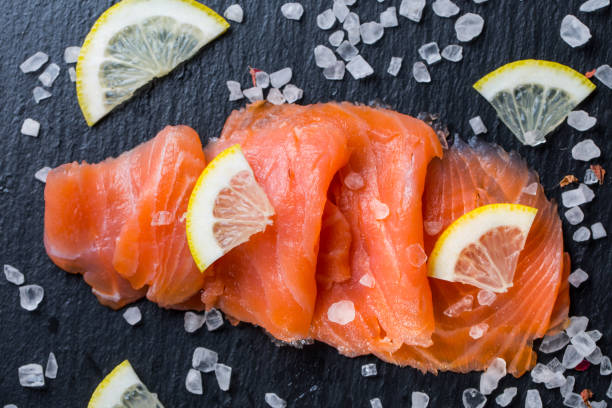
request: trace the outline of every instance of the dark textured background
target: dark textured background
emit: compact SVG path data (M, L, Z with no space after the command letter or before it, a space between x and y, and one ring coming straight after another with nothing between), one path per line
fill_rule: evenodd
M464 60L458 64L445 61L431 68L432 84L416 84L410 74L419 46L433 40L444 46L454 41L453 19L438 18L428 6L420 25L400 17L400 27L387 30L383 39L373 46L358 46L377 74L358 83L347 74L342 82L325 81L315 65L312 50L317 43L326 44L328 33L315 28L315 16L332 1L304 2L306 11L300 22L285 20L278 11L282 1L244 0L245 20L167 77L157 81L92 129L87 128L78 107L74 88L62 58L64 47L80 44L93 22L114 0L0 0L1 95L0 124L3 148L0 157L0 185L9 191L0 193L0 263L10 263L25 272L26 282L43 285L46 297L35 313L20 309L17 288L0 277L0 406L13 402L20 407L84 407L97 383L115 365L128 357L141 377L167 407L225 406L262 407L264 392L276 392L296 407L368 407L369 398L380 397L385 407L409 407L411 391L422 390L432 396L431 407L459 407L462 389L478 385L479 373L424 375L413 369L384 364L371 357L347 359L321 343L302 350L275 347L260 330L248 325L189 335L183 331L183 313L160 309L147 301L138 302L143 314L143 324L130 328L118 313L99 305L82 278L62 272L49 261L43 248L43 185L32 177L45 164L52 167L74 160L98 161L125 151L150 138L167 124L188 124L197 130L203 140L218 135L228 114L244 102L227 102L226 80L237 79L245 86L249 81L247 65L271 72L286 66L294 67L294 83L304 88L304 103L332 100L367 101L378 99L402 112L415 114L421 111L440 112L452 131L470 136L468 119L480 113L490 131L484 138L498 142L507 149L517 149L540 174L549 197L559 199L558 181L569 172L581 177L588 165L571 160L570 148L582 138L591 137L602 147L603 157L597 161L606 166L612 146L610 128L612 91L602 85L582 106L599 120L596 127L583 135L564 124L544 147L523 148L496 118L493 110L470 86L477 78L506 62L523 58L552 59L584 72L612 61L610 9L594 14L578 13L579 0L493 0L478 6L470 0L456 0L463 12L477 12L486 19L484 34L464 47ZM600 343L604 353L612 353L611 251L609 239L577 245L570 241L575 228L565 224L565 239L575 264L590 273L591 279L578 290L572 289L572 314L585 315L605 334ZM184 381L194 347L203 346L219 351L220 360L234 368L230 392L220 392L213 374L204 376L204 396L191 395L185 391ZM36 106L31 95L38 74L22 74L17 67L24 59L40 49L63 69L51 90L53 97ZM60 374L42 390L20 388L16 368L31 361L45 365L49 351L56 352ZM560 22L567 13L574 13L592 29L593 39L584 49L573 50L558 37ZM596 188L597 199L584 207L588 223L600 220L612 232L611 192L609 184ZM548 407L562 406L558 390L546 390L524 378L504 378L500 387L519 386L519 396L512 406L522 406L527 388L537 387ZM596 367L577 375L577 391L589 386L602 399L611 377L601 378ZM372 20L389 5L399 6L400 0L358 0L357 9L362 21ZM20 135L20 126L27 116L42 122L38 139ZM406 58L398 79L385 74L391 55ZM360 365L377 361L380 375L367 379L360 377ZM221 12L230 2L207 0L210 6Z

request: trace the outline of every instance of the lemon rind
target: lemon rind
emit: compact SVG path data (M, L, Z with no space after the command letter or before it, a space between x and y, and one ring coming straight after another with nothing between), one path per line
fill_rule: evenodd
M113 393L107 397L107 393L109 389L109 385L118 380L128 380L124 388L127 388L132 385L137 384L143 384L127 359L125 360L115 367L98 385L92 394L92 395L88 404L88 408L104 408L112 406L111 404L119 401L114 401L107 404L113 397L118 398L121 393Z

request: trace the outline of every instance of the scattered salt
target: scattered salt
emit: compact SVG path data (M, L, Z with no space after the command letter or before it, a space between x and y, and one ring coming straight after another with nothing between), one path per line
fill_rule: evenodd
M580 408L584 407L584 405L582 397L578 394L571 392L565 395L564 399L563 404L568 407L575 408Z
M447 46L443 49L441 54L443 58L452 62L458 62L462 60L463 58L463 47L459 45L452 44Z
M375 286L375 281L373 277L368 273L366 273L360 278L359 283L363 286L367 287L372 288Z
M598 330L592 330L587 332L586 332L595 342L599 341L602 337L602 333Z
M34 284L19 287L20 301L20 306L24 309L28 311L35 311L43 299L44 295L44 290L41 286Z
M603 356L600 365L600 375L605 376L612 374L612 363L609 357L605 356Z
M424 229L427 235L433 236L440 232L442 229L443 225L441 222L437 221L424 221Z
M18 376L20 384L23 387L34 388L43 387L45 384L42 365L38 364L29 364L18 367Z
M152 215L152 217L150 225L153 226L163 226L171 224L172 220L172 214L168 211L158 211Z
M281 88L290 82L292 78L292 68L287 67L270 74L270 80L271 86L277 88Z
M41 87L38 86L33 89L33 96L35 103L39 104L38 103L43 100L51 97L52 95L50 92L45 89Z
M282 92L277 88L271 88L268 93L267 97L267 101L275 105L280 105L285 104L286 100Z
M370 202L370 208L375 219L378 220L383 220L387 218L389 214L389 207L384 203L376 199L375 199Z
M303 90L300 88L292 84L287 84L283 89L283 95L288 103L293 103L303 98Z
M566 379L562 372L553 372L553 373L551 377L548 381L544 383L545 387L548 389L560 388L566 381Z
M216 365L218 361L218 355L216 352L203 347L196 347L193 354L192 359L192 367L197 370L206 373L214 371Z
M596 184L600 181L599 180L597 176L593 170L589 168L585 172L584 178L583 181L585 184L590 185Z
M429 66L438 62L442 59L438 45L436 42L431 42L421 46L418 50L420 57L426 61Z
M421 245L417 243L407 246L407 252L408 262L414 267L418 268L424 265L427 261L427 255L425 251Z
M329 48L323 45L317 45L314 49L314 53L316 65L321 68L326 68L333 65L337 60L337 59L333 51Z
M64 61L69 64L76 63L78 60L81 48L78 46L68 46L64 51Z
M420 83L427 83L431 82L431 77L428 70L426 65L423 62L419 61L414 63L412 72L415 80Z
M261 87L263 89L268 88L270 84L270 77L268 73L260 70L255 73L255 86Z
M365 59L360 55L358 55L350 60L346 65L346 68L353 77L355 79L361 79L371 75L375 72L373 69Z
M318 15L316 19L317 25L320 29L325 30L332 28L336 20L336 17L333 12L332 9L327 9Z
M568 326L565 331L570 338L571 338L580 333L585 331L588 325L589 319L583 316L570 316L570 322Z
M303 6L297 2L289 2L291 3L286 3L281 6L281 12L285 18L298 21L300 20L303 14L304 10Z
M565 207L568 208L574 207L591 201L594 197L594 193L589 187L584 184L580 184L578 188L571 190L566 191L562 193L562 202Z
M606 397L610 398L611 400L612 398L612 382L611 382L606 392Z
M202 377L200 371L193 369L189 369L185 382L185 386L188 392L198 395L202 395L203 393Z
M387 9L380 14L380 21L381 25L385 28L396 27L399 25L398 22L396 7L388 7Z
M21 129L21 134L28 136L35 137L37 137L39 133L40 127L40 123L30 118L27 118L23 123Z
M475 116L469 120L469 123L475 135L477 135L487 133L487 129L485 125L480 116ZM537 189L537 185L536 183L536 187Z
M68 73L70 81L72 82L76 82L77 78L76 71L74 67L69 67L68 69Z
M435 0L432 4L432 8L435 14L441 17L449 18L454 16L459 13L460 9L455 3L449 0Z
M595 158L600 157L601 151L592 139L585 139L575 145L572 149L572 157L576 160L585 161L589 161Z
M329 308L327 312L327 316L329 320L333 322L341 325L345 325L353 321L355 317L355 310L353 302L349 300L342 300L332 304Z
M597 68L594 76L606 86L609 88L612 88L612 68L607 64L605 64Z
M545 335L541 343L539 350L544 353L553 353L562 349L570 342L569 336L564 332L560 332L553 335Z
M140 310L138 306L133 306L128 308L127 308L125 312L123 313L123 317L127 323L133 326L137 324L141 321L142 317L141 311Z
M577 288L584 282L588 280L589 276L586 272L579 268L578 268L568 276L568 280L571 285Z
M573 240L576 242L584 242L589 240L591 236L591 232L590 232L589 228L582 226L575 231L573 235Z
M228 366L223 364L217 363L214 367L215 374L219 388L223 391L228 391L230 386L230 382L231 378L232 368Z
M6 280L11 283L18 286L23 284L25 280L24 277L23 273L22 273L16 268L10 265L6 264L4 264L3 269Z
M243 23L244 13L242 7L238 4L232 4L226 9L223 16L229 20L239 23Z
M594 351L586 357L587 361L595 365L599 365L602 361L604 357L600 347L596 347Z
M245 98L246 97L249 101L249 102L253 102L261 100L263 100L263 91L261 87L256 86L246 89L242 92Z
M220 311L214 308L213 308L205 312L205 318L207 329L208 331L212 331L216 330L222 326L224 322L223 317Z
M579 9L582 12L591 12L599 10L610 5L610 0L588 0L582 4Z
M607 235L606 231L602 223L600 222L594 223L596 224L591 225L592 239L596 240L598 239L605 238Z
M482 337L488 330L489 326L487 323L480 323L478 324L470 327L469 334L473 339L478 339Z
M457 19L455 23L455 30L458 40L462 42L468 42L479 36L482 33L484 25L484 19L480 16L476 14L472 13L466 13Z
M541 363L537 363L533 368L530 373L531 378L534 383L546 383L552 378L554 373L552 371L548 366Z
M579 353L573 345L568 345L565 350L562 360L563 366L567 369L572 369L576 367L583 360L583 356Z
M588 42L591 37L591 33L588 27L584 24L576 17L570 14L564 17L561 24L560 33L561 38L569 45L573 48L582 46Z
M360 43L361 39L360 29L361 28L357 27L355 28L351 28L347 30L347 38L348 42L352 45L356 45Z
M377 22L367 22L360 25L360 32L361 40L366 44L373 44L380 40L384 34L384 29L383 25Z
M582 110L576 110L578 111L573 111L568 114L567 121L568 125L579 131L585 131L591 128L596 124L597 120L595 117L591 117L586 111Z
M411 397L412 408L427 408L430 400L430 397L426 393L415 391L416 392L412 392Z
M483 408L487 402L487 398L483 395L477 390L473 388L469 388L464 390L462 394L462 400L464 408Z
M405 17L410 20L419 23L422 17L423 11L426 5L426 0L402 0L399 10L399 14Z
M516 387L511 387L504 389L503 393L497 396L495 400L498 405L504 407L508 406L512 401L517 394L518 391Z
M377 374L377 369L376 364L366 364L361 366L361 375L364 377L369 377L376 376Z
M560 393L562 397L564 397L570 393L572 393L575 382L575 377L573 376L568 376L566 377L566 381L560 388Z
M463 313L472 310L473 300L473 295L466 295L458 301L450 306L444 311L444 315L450 317L454 317L458 316Z
M330 35L328 39L330 44L334 47L338 47L342 42L344 39L345 34L343 30L338 30L336 31Z
M244 97L243 92L242 92L240 83L238 81L228 80L230 81L226 81L226 85L230 93L229 100L230 101L234 101L242 99Z
M346 61L350 61L358 55L359 55L359 52L357 48L348 41L344 40L340 45L336 50L336 51L340 57Z
M377 397L377 398L370 399L370 404L371 408L383 408L382 402L381 402L380 398Z
M185 331L189 333L193 333L198 330L204 325L205 321L205 314L198 314L191 311L186 311L184 317L184 327Z
M346 18L350 12L349 8L345 4L344 0L334 0L333 2L332 11L334 15L341 24Z
M496 298L496 294L488 290L483 289L478 292L477 297L478 303L482 306L489 306L494 302Z
M576 225L580 223L584 220L584 214L580 207L576 206L571 208L567 210L564 214L568 222L572 225Z
M527 391L527 393L525 401L525 408L542 408L542 401L539 393L540 392L535 389L531 389Z
M590 400L591 408L607 408L607 402L603 400L599 401L591 401Z
M392 57L389 66L386 72L395 77L397 76L401 68L402 62L403 62L403 58L399 57Z
M265 401L270 407L275 408L285 408L287 405L286 401L278 396L277 394L273 393L266 393L265 396Z
M39 51L34 54L21 63L19 67L23 73L27 73L34 72L40 69L49 59L48 55L44 53Z
M566 370L565 369L562 365L561 361L556 357L555 357L547 363L547 367L554 373L562 373Z
M352 29L358 29L360 26L360 19L357 13L352 12L348 14L343 23L343 29L347 31L347 32Z
M350 172L343 180L343 184L349 189L355 191L359 190L364 187L365 183L362 177L359 173L354 172Z
M51 87L58 76L60 71L60 67L54 63L50 63L45 69L38 77L39 81L46 87Z
M58 368L58 364L54 353L50 352L45 370L45 377L52 379L55 379L57 376Z
M522 192L526 194L535 196L537 193L539 184L536 182L534 182L523 188Z
M324 77L329 80L341 80L344 78L346 67L343 61L338 60L331 66L324 69L323 72Z
M35 172L34 177L37 180L43 183L46 183L47 177L49 173L52 169L49 167L44 167Z

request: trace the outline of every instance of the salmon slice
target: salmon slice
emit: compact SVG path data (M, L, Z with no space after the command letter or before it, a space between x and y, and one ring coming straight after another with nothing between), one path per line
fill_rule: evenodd
M192 298L201 288L203 277L197 269L187 248L184 223L180 218L186 209L190 193L197 178L205 166L204 156L197 133L189 127L178 126L165 128L153 139L115 158L108 159L98 164L71 163L60 166L49 173L45 189L45 246L48 254L55 264L69 272L82 274L101 303L114 308L119 308L145 295L162 306L179 308L194 306ZM168 211L169 225L151 226L151 218L159 211Z
M365 128L367 136L366 142L355 148L347 165L340 170L329 191L330 199L349 222L351 237L349 255L345 256L346 239L337 239L338 233L325 233L321 235L318 276L334 276L334 268L343 263L351 271L350 280L319 279L319 289L312 326L313 337L337 348L342 354L353 356L378 352L393 352L405 344L430 345L434 324L432 303L427 276L423 240L421 204L428 162L434 157L442 155L442 150L435 132L420 120L392 111L359 106L345 106ZM345 323L337 308L348 303L354 310L354 320ZM330 220L324 220L323 225L330 224ZM328 218L337 216L332 213Z
M479 206L494 203L518 203L538 208L538 213L528 236L524 250L520 254L513 286L508 292L499 294L490 306L480 306L477 300L479 288L430 278L434 307L436 329L432 336L433 344L430 348L406 346L394 353L378 354L381 358L396 364L412 366L429 372L446 371L467 372L473 370L484 370L495 357L506 359L509 372L518 377L536 363L536 355L532 348L532 342L551 329L558 329L567 319L569 304L569 288L566 282L570 267L568 255L564 255L561 225L555 204L547 200L536 173L528 169L524 161L515 153L508 153L499 147L475 140L467 144L457 137L454 144L441 160L434 160L429 168L423 202L426 251L431 251L440 233L460 216ZM473 308L455 317L446 316L443 312L466 296L472 296L474 300ZM481 338L474 339L469 334L472 327L484 323L489 327Z

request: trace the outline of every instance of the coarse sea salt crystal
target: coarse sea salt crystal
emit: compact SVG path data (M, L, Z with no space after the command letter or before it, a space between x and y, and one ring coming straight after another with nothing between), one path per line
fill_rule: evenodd
M488 331L489 325L486 323L479 323L479 324L471 326L469 332L470 337L474 339L478 339L482 337Z
M290 82L292 78L292 68L286 67L270 74L270 80L271 86L277 88L281 88Z
M317 45L314 49L315 62L317 66L321 68L325 68L330 66L334 64L337 60L337 59L333 51L329 48L323 45Z
M415 80L420 83L427 83L431 82L431 77L428 70L426 65L422 62L418 61L413 64L413 66L412 73Z
M420 244L416 243L407 247L408 262L414 267L418 268L424 265L427 261L427 256L423 248Z
M545 335L541 343L539 350L544 353L552 353L560 350L566 346L570 341L569 336L564 332L560 332L552 335Z
M335 47L337 47L341 44L344 39L345 34L343 30L338 30L336 31L330 35L328 39L330 44Z
M348 41L344 40L340 45L336 50L336 51L341 58L348 62L349 61L357 56L359 53L358 49Z
M496 294L488 290L483 289L478 292L477 297L478 303L482 306L490 306L495 300L497 296Z
M332 11L334 15L341 24L346 18L350 12L349 8L345 4L344 0L334 0L333 3L332 7Z
M363 286L367 287L372 288L375 286L375 281L371 274L367 273L360 278L359 283Z
M590 232L589 228L582 226L575 231L573 235L573 240L576 242L585 242L589 240L591 236L591 232Z
M517 394L518 390L517 391L517 387L510 387L505 389L504 389L503 393L497 396L495 400L498 405L502 407L505 407L509 405Z
M595 173L592 169L588 168L585 172L584 178L583 181L585 184L590 185L596 184L600 181L599 180Z
M24 309L28 311L32 311L36 310L38 306L44 298L44 290L41 286L34 284L29 285L19 286L20 302L20 306Z
M360 28L358 27L354 28L351 28L347 30L347 38L348 42L352 45L356 45L360 43L361 39Z
M239 23L242 23L244 18L244 13L242 7L238 4L232 4L226 9L223 16L229 20Z
M584 162L600 157L601 153L600 148L596 145L592 139L585 139L575 145L572 149L572 156L575 160L586 161Z
M561 387L566 381L566 379L562 372L554 372L549 380L546 382L544 384L547 389L552 389Z
M39 86L38 86L33 89L33 96L34 100L37 104L42 100L50 98L52 95L50 92L43 88Z
M191 311L186 311L184 317L184 327L185 331L189 333L193 333L198 330L204 325L205 321L205 315L196 313Z
M537 194L539 184L536 182L534 182L523 188L522 192L525 194L531 195L534 196Z
M22 273L16 268L10 265L6 264L3 265L3 270L6 280L11 283L18 286L23 284L25 280L23 273Z
M563 357L562 362L563 366L567 369L572 369L576 367L579 363L583 361L583 356L578 352L574 346L570 344L566 348Z
M265 401L270 407L275 408L285 408L287 405L286 401L278 396L277 394L273 393L266 393L264 397Z
M42 365L38 364L29 364L18 367L18 378L21 386L29 388L36 388L43 387L45 384Z
M52 169L49 167L44 167L35 172L34 177L37 180L43 183L46 183L47 177L49 173Z
M78 57L80 53L81 48L78 46L68 46L64 51L64 59L65 63L75 63L78 61Z
M202 347L196 347L193 353L192 358L192 367L197 370L206 373L213 372L218 361L218 355L215 351Z
M354 79L361 79L371 75L375 72L367 61L360 55L358 55L350 60L346 65L346 70L351 74Z
M244 97L243 93L241 89L241 85L238 81L228 80L230 81L226 81L226 85L230 93L229 100L230 101L235 101L244 98Z
M68 71L69 78L71 82L76 82L77 78L76 71L74 67L69 67L67 73Z
M566 377L566 381L560 388L560 393L562 397L564 397L573 391L573 389L575 382L575 377L573 376L568 376Z
M477 390L473 388L469 388L464 390L462 394L462 401L464 408L483 408L487 402L487 398Z
M426 5L426 0L402 0L399 10L399 14L405 17L410 20L419 23L422 17L423 11Z
M267 97L267 101L275 105L280 105L285 104L286 100L282 92L277 88L271 88L268 93Z
M58 76L60 71L60 67L54 63L50 63L45 69L38 77L39 81L46 87L51 87Z
M318 15L316 19L317 25L320 29L325 30L331 29L336 21L336 17L333 12L332 9L327 9Z
M594 351L596 347L595 343L589 335L584 332L582 332L571 338L571 344L575 347L577 352L583 357L590 355Z
M262 88L263 89L268 88L270 84L270 77L268 73L260 70L255 73L255 85Z
M596 347L594 351L586 357L587 361L588 361L593 364L598 365L601 363L604 357L600 347Z
M605 376L612 374L612 363L609 357L605 356L603 356L600 365L600 375Z
M387 9L380 14L380 21L381 25L385 28L396 27L399 25L397 15L396 7L388 7Z
M327 314L328 320L341 325L345 325L353 321L355 317L355 310L353 302L349 300L342 300L332 304L329 308Z
M427 235L433 236L435 235L442 230L443 225L441 222L437 221L424 221L424 229Z
M172 220L172 214L168 211L159 211L155 213L154 213L152 217L150 225L153 226L165 226L171 224Z
M428 65L431 65L441 61L442 57L441 57L438 45L436 42L431 42L421 46L418 50L420 57L426 61Z
M475 135L484 134L482 133L487 133L487 129L485 125L480 116L475 116L469 120L469 123Z
M375 199L371 201L370 206L370 211L371 209L373 215L376 220L383 220L387 218L389 214L389 207L384 203L376 199Z
M248 102L253 102L261 100L263 100L263 91L261 87L256 86L246 89L242 92L245 97L250 101Z
M27 73L34 72L38 70L47 62L49 58L47 54L39 51L34 54L21 63L19 67L23 73Z
M352 29L359 28L360 26L360 19L357 13L352 12L347 15L347 16L343 23L343 29L347 31L347 32Z
M599 401L591 401L590 400L591 408L607 408L607 402L603 400Z
M343 184L349 189L355 191L359 190L364 187L365 183L361 175L358 173L351 171L343 180Z
M292 84L287 84L283 89L283 94L288 104L289 103L293 103L303 98L303 90L300 88Z
M127 308L125 312L123 313L123 317L127 323L133 326L137 324L141 321L142 317L141 311L140 310L138 306L133 306L128 308Z
M564 399L563 404L568 407L575 408L580 408L585 407L581 395L571 392L564 397Z
M463 46L452 44L445 47L442 51L441 56L445 59L452 62L460 62L463 58Z
M589 276L586 272L579 268L578 268L568 276L568 280L571 285L577 288L584 282L588 280Z
M607 64L605 64L597 68L594 76L606 86L612 89L612 68Z
M534 383L545 383L549 381L552 377L554 373L552 371L548 366L541 363L537 363L533 368L530 373L531 378Z
M594 197L594 192L587 186L581 183L577 189L570 190L563 192L561 196L563 205L567 208L575 207L591 201Z
M324 69L323 72L324 77L328 80L342 80L344 77L346 69L345 63L339 59L331 66Z
M455 23L455 30L458 40L462 42L468 42L479 36L482 33L484 25L484 19L480 16L476 14L472 13L466 13L457 19Z
M466 295L458 301L450 306L444 311L444 315L450 317L454 317L458 316L463 313L472 310L473 300L474 300L472 295Z
M217 363L214 367L215 374L219 388L223 391L228 391L230 386L230 382L231 378L232 368L224 364Z
M52 379L56 379L58 370L58 365L56 357L54 353L50 352L45 370L45 377Z
M602 337L602 333L598 330L591 330L587 332L586 332L595 342L599 341Z
M581 131L585 131L591 128L596 124L597 120L595 117L591 117L586 111L582 110L573 111L568 114L567 121L568 125L577 130Z
M600 222L594 223L596 224L591 225L592 239L596 240L598 239L605 238L607 235L606 231L602 223Z
M556 357L552 358L547 365L547 366L553 373L557 373L558 372L562 373L566 370L565 369L562 365L560 360Z
M376 376L377 374L377 369L376 364L366 364L361 366L361 375L364 377L369 377Z
M298 21L300 20L303 14L304 10L303 6L297 2L289 2L291 3L286 3L281 6L281 12L285 18Z
M412 392L411 397L412 408L427 408L430 400L430 398L428 394L421 392L416 391Z
M220 311L214 308L213 308L205 312L205 319L208 332L209 331L213 331L218 329L222 326L224 322L223 317Z
M403 62L403 58L399 57L392 57L387 70L387 73L395 77L397 76L401 68L402 62Z
M435 0L432 4L432 8L435 14L441 17L447 18L455 16L459 13L460 9L455 3L449 0Z
M499 382L506 374L506 363L504 359L497 357L499 358L495 358L487 368L486 371L481 374L480 381L480 392L484 395L488 395L492 393L497 387Z
M11 404L7 404L9 405L4 405L4 407L2 408L18 408L17 405Z
M587 43L592 36L589 28L576 17L570 14L563 18L560 29L560 35L563 40L564 41L573 48L579 47Z
M20 132L24 135L33 137L37 137L39 133L40 127L40 123L30 118L27 118L23 123Z
M611 400L612 398L612 382L611 382L606 392L606 397L610 398Z
M610 0L588 0L582 4L579 9L579 11L584 12L591 12L599 10L610 5Z
M585 331L588 325L589 319L584 316L570 316L570 322L568 326L565 331L570 338L571 338L580 333Z
M370 404L371 408L383 408L382 402L381 402L380 398L376 397L377 398L370 399Z
M196 370L192 368L193 369L189 369L185 382L185 386L187 391L193 394L202 395L203 393L202 377L200 371Z
M576 206L571 208L567 210L564 214L568 222L572 225L576 225L580 223L584 220L584 214L580 207Z
M525 401L525 408L542 408L542 401L538 390L534 389L529 389L527 393Z
M384 34L384 29L383 25L377 22L367 22L360 25L360 32L361 40L366 44L373 44L380 40Z

